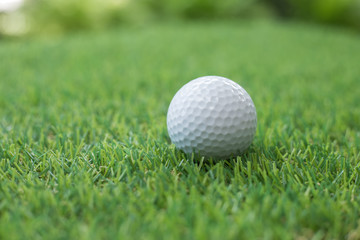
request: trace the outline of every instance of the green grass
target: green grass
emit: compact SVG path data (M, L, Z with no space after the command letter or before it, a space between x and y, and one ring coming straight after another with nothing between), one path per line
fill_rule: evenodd
M214 23L170 24L156 25L141 29L121 29L105 33L84 33L56 39L36 39L0 43L0 239L291 239L360 239L360 67L360 36L346 31L296 24L219 22ZM258 127L254 142L245 154L234 159L212 162L200 161L195 163L171 145L166 128L167 107L176 91L187 81L203 75L220 75L235 80L247 90L257 107Z

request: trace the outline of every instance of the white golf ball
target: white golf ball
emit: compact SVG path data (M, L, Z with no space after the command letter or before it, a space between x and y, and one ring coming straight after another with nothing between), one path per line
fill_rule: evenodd
M249 147L255 135L257 122L256 110L253 102L250 96L241 86L229 79L217 76L205 76L193 80L182 87L175 95L170 104L167 115L167 127L170 138L177 148L182 150L186 153L195 153L205 157L220 158L226 158L238 155Z

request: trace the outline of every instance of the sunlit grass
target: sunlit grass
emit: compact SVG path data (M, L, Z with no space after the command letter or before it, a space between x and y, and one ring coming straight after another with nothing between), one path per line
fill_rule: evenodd
M359 69L360 55L359 36L344 32L295 24L283 25L276 23L210 23L159 25L141 29L126 29L98 34L79 34L59 39L47 40L43 39L0 43L0 239L74 239L78 238L163 239L245 239L343 238L356 239L360 237L359 217L360 129L360 107ZM256 105L258 116L258 130L253 144L243 156L217 162L191 159L175 149L169 140L166 128L166 114L171 98L184 83L203 75L221 75L236 81L246 89Z

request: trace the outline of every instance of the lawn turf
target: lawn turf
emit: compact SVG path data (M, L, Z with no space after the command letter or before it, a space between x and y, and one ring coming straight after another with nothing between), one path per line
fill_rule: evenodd
M343 30L292 23L260 22L232 22L160 24L141 28L126 28L98 33L78 33L63 38L0 41L0 239L291 239L360 239L360 106L360 36ZM199 160L195 162L171 145L166 128L167 107L176 91L187 82L202 75L218 75L230 78L242 85L252 97L257 109L258 127L255 139L249 150L243 156L217 162Z

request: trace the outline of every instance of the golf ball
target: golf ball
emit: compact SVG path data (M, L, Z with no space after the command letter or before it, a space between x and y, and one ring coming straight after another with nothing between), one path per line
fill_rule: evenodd
M256 109L250 96L241 86L229 79L217 76L205 76L193 80L186 84L176 93L171 102L167 114L167 127L170 138L177 148L182 150L186 153L195 153L205 157L220 158L226 158L238 155L249 147L254 137L257 123Z

